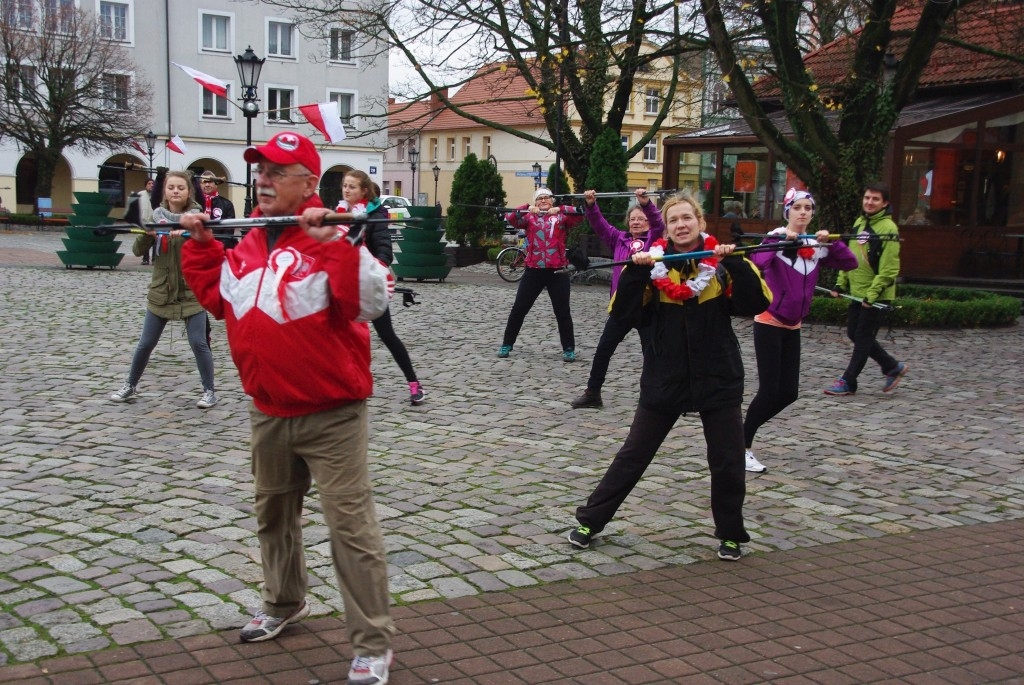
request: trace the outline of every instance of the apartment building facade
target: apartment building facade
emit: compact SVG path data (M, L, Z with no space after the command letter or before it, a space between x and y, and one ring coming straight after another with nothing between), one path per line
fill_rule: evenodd
M138 72L118 77L143 77L152 87L152 133L156 135L152 165L174 169L211 170L228 182L220 191L231 198L241 216L246 192L246 167L242 155L251 128L251 141L257 144L286 129L312 137L323 158L322 193L326 202L337 197L342 175L351 168L363 169L380 184L383 176L383 150L387 140L383 131L358 135L361 129L373 128L365 120L384 115L386 97L388 70L387 59L371 60L360 55L359 40L344 26L318 26L313 38L280 9L263 3L226 0L50 0L99 14L107 38L123 46L135 63ZM122 205L127 194L144 186L145 170L122 170L127 161L145 168L150 163L144 129L135 138L141 150L132 146L91 155L68 147L58 167L51 200L55 212L72 207L72 191L110 191ZM35 189L33 160L9 140L0 141L0 189L10 210L32 211ZM295 108L301 105L333 101L337 101L349 136L338 144L330 144ZM257 85L259 114L249 123L240 108L241 85L235 59L249 48L264 61ZM207 74L228 84L226 98L206 90L176 64ZM184 155L168 149L168 142L177 136L185 145ZM131 102L113 102L109 115L116 116L120 107L132 107Z

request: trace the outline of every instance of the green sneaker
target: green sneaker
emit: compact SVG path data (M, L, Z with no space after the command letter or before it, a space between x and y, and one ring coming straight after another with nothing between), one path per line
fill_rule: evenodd
M508 358L514 346L508 345L502 345L500 348L497 356L500 358Z

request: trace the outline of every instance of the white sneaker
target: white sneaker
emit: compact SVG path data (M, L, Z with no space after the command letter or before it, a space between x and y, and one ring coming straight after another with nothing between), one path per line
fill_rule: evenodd
M204 390L202 397L197 401L196 405L198 408L205 409L210 408L216 405L218 401L217 401L214 390Z
M393 652L389 648L385 655L373 657L357 656L353 661L348 676L348 685L386 685L389 678L389 669L393 659Z
M120 390L114 393L110 397L111 400L117 402L126 402L130 400L134 400L138 395L136 387L131 385L127 382L125 382Z
M756 473L761 473L766 471L766 467L759 462L751 450L745 450L745 471Z

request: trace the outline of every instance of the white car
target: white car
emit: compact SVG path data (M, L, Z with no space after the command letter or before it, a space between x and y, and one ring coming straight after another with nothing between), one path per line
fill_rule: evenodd
M389 218L397 220L400 219L405 219L410 217L410 213L407 208L413 205L407 198L401 196L384 195L380 196L381 204L388 209L389 214Z

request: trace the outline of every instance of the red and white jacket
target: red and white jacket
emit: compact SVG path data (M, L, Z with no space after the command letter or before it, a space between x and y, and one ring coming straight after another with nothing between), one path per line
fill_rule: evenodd
M320 244L295 225L284 228L270 251L265 228L253 228L234 249L226 251L219 241L186 241L182 249L182 271L201 305L216 318L225 320L230 349L244 389L261 412L278 417L300 416L328 410L352 401L365 400L372 392L368 321L381 315L388 306L387 269L363 247L354 247L345 239ZM315 196L296 211L323 205Z

